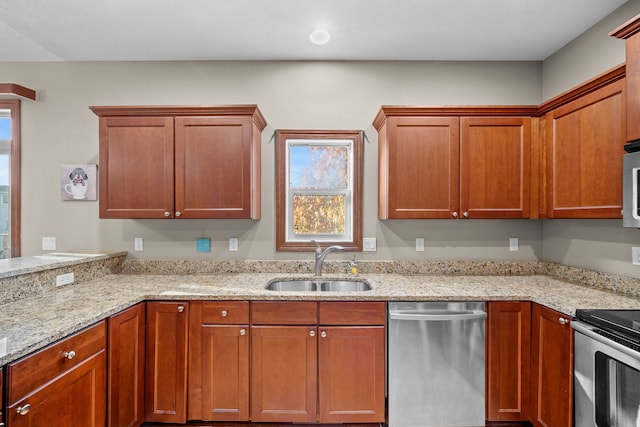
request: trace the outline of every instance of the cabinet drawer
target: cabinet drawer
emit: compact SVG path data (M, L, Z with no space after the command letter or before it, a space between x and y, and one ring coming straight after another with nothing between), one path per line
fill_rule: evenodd
M246 301L218 301L214 302L206 301L202 303L202 324L248 324L249 320L249 303Z
M316 324L318 316L317 311L317 302L286 302L280 301L276 302L266 301L260 301L258 302L252 302L251 308L252 320L252 324L274 324L303 325Z
M322 325L384 325L386 318L386 306L385 302L320 302L319 307L319 323Z
M10 405L57 376L78 365L93 355L106 348L106 325L103 321L95 325L49 346L8 366L7 385L7 404Z

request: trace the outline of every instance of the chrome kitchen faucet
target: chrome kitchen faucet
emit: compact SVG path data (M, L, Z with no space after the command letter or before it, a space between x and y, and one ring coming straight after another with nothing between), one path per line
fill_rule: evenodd
M322 276L322 269L323 263L326 257L330 252L337 251L344 251L345 249L344 247L337 245L327 247L323 252L318 242L312 239L311 242L315 243L316 247L315 252L315 276Z

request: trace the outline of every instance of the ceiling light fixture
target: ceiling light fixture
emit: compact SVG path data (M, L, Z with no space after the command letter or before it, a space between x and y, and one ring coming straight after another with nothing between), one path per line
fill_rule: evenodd
M310 40L313 44L318 45L323 45L328 43L330 39L330 35L327 31L319 29L318 30L314 30L310 35Z

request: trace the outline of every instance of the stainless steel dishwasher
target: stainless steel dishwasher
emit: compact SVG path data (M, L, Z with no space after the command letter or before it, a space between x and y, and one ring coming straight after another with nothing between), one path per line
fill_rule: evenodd
M486 314L483 302L390 302L388 308L389 313L388 334L388 405L389 427L424 427L485 426L485 322Z

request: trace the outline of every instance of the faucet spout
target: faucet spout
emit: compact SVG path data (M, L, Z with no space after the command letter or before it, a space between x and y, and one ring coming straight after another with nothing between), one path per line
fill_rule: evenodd
M322 268L324 261L326 257L330 252L339 251L344 251L345 249L344 247L337 245L330 246L323 250L318 242L314 240L310 240L316 245L315 254L315 276L322 276Z

